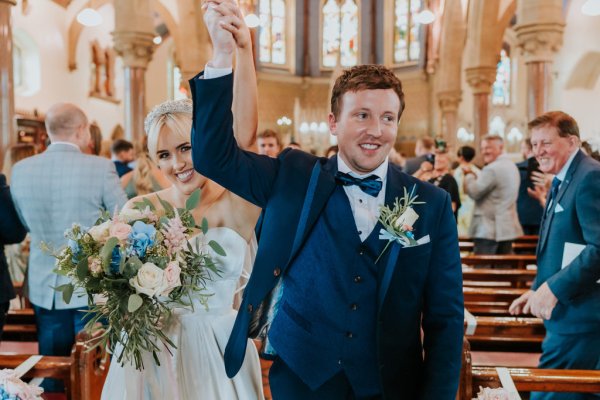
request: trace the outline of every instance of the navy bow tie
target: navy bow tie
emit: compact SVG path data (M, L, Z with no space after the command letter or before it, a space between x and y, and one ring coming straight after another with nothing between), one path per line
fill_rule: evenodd
M379 177L375 175L371 175L365 178L357 178L345 173L337 171L335 178L337 183L344 186L357 185L362 191L371 196L377 197L382 188L382 182Z

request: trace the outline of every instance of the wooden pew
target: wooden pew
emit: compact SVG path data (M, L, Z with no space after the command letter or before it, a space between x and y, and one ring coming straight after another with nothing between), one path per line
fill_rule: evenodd
M537 246L537 243L531 242L514 242L512 246L514 253L519 254L535 254ZM462 252L474 252L474 243L470 241L459 241L459 250Z
M462 263L468 266L476 266L480 265L489 266L498 266L522 269L526 269L526 266L531 264L535 265L537 262L535 254L520 254L498 255L469 255L460 256Z
M11 310L8 311L4 327L4 331L1 339L8 341L31 342L37 341L37 330L34 312L33 308L23 308L25 309Z
M524 269L504 269L482 268L463 267L463 286L474 287L512 288L523 288L530 287L532 282L536 275L537 271Z
M540 240L538 235L524 235L519 237L514 240L514 243L536 243ZM469 241L473 241L473 239L467 236L461 236L463 235L459 236L459 241L467 242Z
M469 341L472 350L479 351L501 351L520 352L537 353L541 352L541 344L546 334L544 325L542 320L537 318L501 317L475 316L476 324L475 331L471 334L465 336ZM465 321L465 329L467 326L467 321Z
M508 316L508 309L512 301L524 293L528 289L516 288L509 288L501 289L495 288L463 287L463 291L465 308L473 314L477 316Z
M557 370L530 368L508 368L517 390L525 392L531 391L554 392L600 393L600 371L562 370ZM463 348L462 363L457 400L471 400L479 391L479 387L500 387L500 382L495 368L490 366L472 366L470 343L465 338Z
M70 357L45 356L26 374L25 378L41 377L58 379L64 381L67 400L95 400L99 399L106 376L108 372L109 359L106 353L97 348L91 351L87 351L89 347L88 336L83 332L78 335ZM7 368L14 369L31 355L0 354L0 369Z

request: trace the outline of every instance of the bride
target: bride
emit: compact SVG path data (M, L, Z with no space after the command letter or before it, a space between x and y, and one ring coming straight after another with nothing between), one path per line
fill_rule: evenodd
M210 228L205 238L200 232L189 239L203 245L214 239L225 249L226 257L220 257L207 246L221 273L207 283L207 292L213 294L208 299L208 310L196 298L194 310L176 310L166 332L177 347L170 352L166 348L158 354L160 366L156 365L150 353L144 355L144 370L138 371L130 364L121 365L113 358L102 394L102 399L150 400L155 399L189 400L204 399L250 400L263 399L260 364L255 346L249 343L243 368L232 380L226 376L223 355L236 315L233 302L242 277L247 279L252 261L252 251L255 247L254 230L260 209L197 173L193 167L191 153L192 101L188 99L164 102L149 113L145 121L149 153L172 185L169 189L131 199L124 208L132 208L135 202L147 197L160 210L160 205L157 195L174 206L183 208L188 197L197 188L201 188L201 201L193 213L196 222L206 218ZM216 48L228 40L232 50L237 45L236 81L254 81L255 77L249 31L237 13L228 17L237 25L232 34L221 29L214 19L208 28ZM250 148L254 146L257 118L256 84L241 85L233 105L234 113L244 125L235 125L236 138L241 147Z

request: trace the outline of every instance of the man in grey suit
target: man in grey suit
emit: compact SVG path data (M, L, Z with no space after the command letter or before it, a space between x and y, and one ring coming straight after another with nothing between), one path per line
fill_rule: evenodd
M490 135L482 138L481 143L481 152L485 166L477 176L468 168L463 169L464 175L464 192L475 201L474 211L468 235L474 239L474 254L512 254L512 241L523 234L518 218L516 206L519 191L520 177L517 167L503 152L503 139L498 136Z
M546 336L542 346L543 353L540 362L540 368L600 370L600 163L587 156L579 149L580 143L578 125L572 117L562 112L556 111L541 115L529 123L534 153L544 173L555 175L544 211L537 250L538 270L532 289L513 302L510 308L511 314L530 313L545 320ZM600 399L600 394L534 393L530 399L561 400Z
M78 311L87 307L87 298L74 295L69 305L64 302L61 294L53 289L69 280L54 273L55 258L41 250L40 244L44 242L57 249L68 244L63 232L75 223L88 227L92 226L99 216L101 208L112 211L123 206L127 199L120 185L114 165L110 160L82 153L91 139L88 120L83 111L73 104L59 103L49 109L46 119L46 126L51 142L49 148L42 154L22 160L13 167L11 192L19 217L30 233L31 245L28 272L29 298L34 307L38 329L39 352L44 355L69 355L75 336L84 326L84 312ZM54 391L61 387L51 383L46 385L47 390Z

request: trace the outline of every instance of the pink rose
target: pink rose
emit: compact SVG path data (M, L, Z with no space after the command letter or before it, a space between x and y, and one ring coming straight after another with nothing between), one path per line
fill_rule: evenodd
M164 271L165 282L165 286L161 294L163 296L167 296L175 288L181 286L180 273L181 275L181 269L177 261L173 261L168 263L168 264Z
M102 271L102 263L100 258L96 257L88 257L88 268L92 275L94 276L98 276Z
M116 222L110 227L109 231L109 235L112 237L116 237L121 242L125 241L128 237L131 231L131 226L125 223L120 222Z

